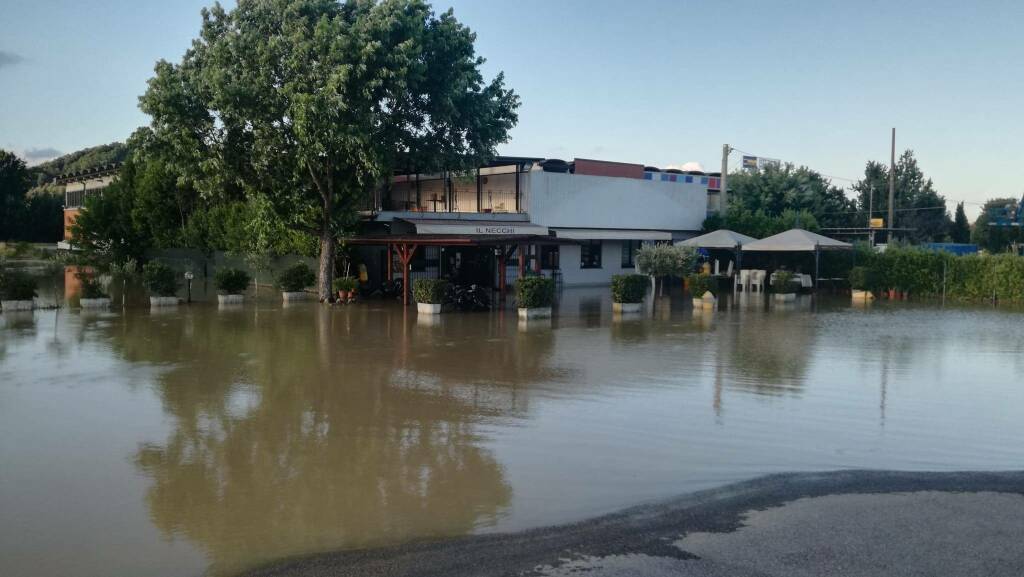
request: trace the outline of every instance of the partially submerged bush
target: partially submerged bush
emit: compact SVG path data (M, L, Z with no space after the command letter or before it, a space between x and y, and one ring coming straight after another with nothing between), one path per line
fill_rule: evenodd
M335 292L343 291L348 292L355 291L358 287L358 281L353 277L340 277L333 280L332 287Z
M75 275L79 280L81 284L81 288L80 297L86 299L96 299L109 298L109 296L95 275L91 273L80 272Z
M316 274L306 263L298 263L281 272L276 280L279 288L284 292L299 292L312 285L316 279Z
M416 279L413 284L413 295L414 299L417 303L432 304L443 304L445 300L449 285L448 281L444 279L425 279Z
M854 266L849 273L849 280L851 288L855 290L866 291L873 291L878 289L876 280L876 276L873 270L863 266Z
M777 271L774 275L774 279L771 285L771 291L776 294L788 294L795 293L796 289L794 285L795 275L788 271Z
M165 297L175 296L177 290L178 282L177 276L173 269L162 263L156 261L152 261L145 264L142 269L143 278L143 282L147 289L156 296Z
M519 308L547 308L553 304L555 288L553 279L537 276L530 276L521 278L516 283L516 300Z
M6 269L0 276L0 300L17 301L31 300L37 296L37 291L38 285L37 280L26 273L21 271Z
M229 295L238 295L244 293L248 286L251 279L250 275L244 270L232 268L222 268L217 271L214 278L216 287L221 293Z
M705 293L709 292L713 295L717 296L718 290L716 279L710 275L702 274L692 274L687 277L687 284L692 297L695 298L702 298Z
M649 283L648 279L644 275L636 274L623 274L621 275L613 275L611 285L613 301L617 303L639 303L643 301Z

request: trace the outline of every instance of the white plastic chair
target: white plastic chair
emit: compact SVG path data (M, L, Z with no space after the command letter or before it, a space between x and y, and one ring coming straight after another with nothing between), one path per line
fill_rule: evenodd
M751 275L750 284L751 291L756 289L758 293L763 293L765 289L765 279L767 274L765 270L753 270Z
M750 292L751 273L751 269L742 269L734 278L734 289L741 289L742 292Z

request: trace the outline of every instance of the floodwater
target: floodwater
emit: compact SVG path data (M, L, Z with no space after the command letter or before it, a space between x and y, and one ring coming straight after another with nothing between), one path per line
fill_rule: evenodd
M682 298L662 303L650 317L614 318L606 290L565 290L554 320L519 325L513 312L446 314L431 320L384 300L331 308L311 303L285 307L271 300L226 310L202 303L161 311L138 308L93 314L72 308L0 315L0 573L6 577L71 575L146 576L227 575L292 555L560 523L772 472L870 468L927 470L1024 469L1024 314L1013 310L877 303L865 308L840 300L802 298L797 304L725 303L717 312L695 313Z

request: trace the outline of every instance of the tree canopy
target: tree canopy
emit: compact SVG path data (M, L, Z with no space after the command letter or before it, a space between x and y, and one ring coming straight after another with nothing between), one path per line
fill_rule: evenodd
M942 241L949 235L952 222L945 207L946 199L934 190L933 182L923 174L911 150L905 150L898 159L895 168L895 223L885 223L889 226L915 229L911 231L897 233L898 237L915 242ZM857 195L857 205L862 214L859 219L863 227L866 223L869 206L873 207L873 216L887 218L888 208L889 169L886 165L870 160L865 167L864 178L851 186ZM873 203L868 197L874 190Z
M456 20L451 10L437 16L423 0L348 0L243 0L229 12L218 4L204 11L201 32L179 64L159 61L145 94L140 98L141 108L152 117L152 134L182 184L194 187L202 197L241 201L256 196L266 199L285 225L317 236L320 244L319 290L322 297L329 296L337 236L353 231L359 205L399 165L415 164L420 170L471 167L491 157L517 120L518 96L505 86L502 73L487 83L479 70L484 61L474 51L475 34Z
M1005 252L1014 243L1024 243L1024 234L1021 227L991 225L991 213L1005 207L1014 205L1017 201L1013 198L998 198L987 201L975 222L971 235L971 241L984 250L994 253Z

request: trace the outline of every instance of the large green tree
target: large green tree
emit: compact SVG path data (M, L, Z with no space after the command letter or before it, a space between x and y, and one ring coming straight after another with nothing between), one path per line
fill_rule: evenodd
M755 171L736 171L728 176L730 208L754 214L761 214L769 218L780 217L787 211L813 215L816 225L823 227L836 227L849 226L855 210L854 202L846 196L842 189L834 185L824 176L809 168L786 163L781 165L769 165Z
M911 150L905 150L898 159L895 168L895 223L886 223L887 226L914 229L906 232L899 232L896 236L917 242L942 241L949 235L952 222L945 207L946 199L935 191L932 180L925 176ZM870 160L866 165L863 179L851 186L857 194L857 205L862 214L860 226L865 226L870 205L874 218L887 218L888 211L889 169L886 165ZM869 197L873 192L873 200Z
M30 183L30 173L24 161L16 155L4 150L0 150L0 240L10 240L15 238L18 225L18 219L23 210L27 191Z
M963 202L959 202L956 207L954 219L950 231L951 240L956 243L970 243L971 233L969 222L965 210Z
M983 249L992 253L998 253L1005 252L1012 244L1024 242L1024 232L1020 226L1000 226L994 223L993 215L1003 211L1008 207L1016 206L1017 200L1012 198L998 198L987 201L975 222L971 235L971 241Z
M176 172L204 195L235 198L262 195L289 226L317 236L321 248L318 287L322 299L329 297L337 238L353 228L360 205L399 163L414 164L422 170L468 168L493 155L516 121L517 96L504 86L503 74L486 83L480 71L483 61L474 51L475 34L456 20L451 11L436 16L422 0L242 0L229 12L218 4L204 11L201 32L178 65L161 60L140 105L152 118L153 135L171 150Z

